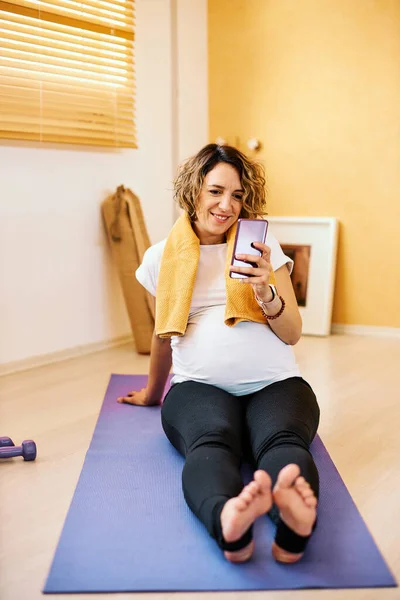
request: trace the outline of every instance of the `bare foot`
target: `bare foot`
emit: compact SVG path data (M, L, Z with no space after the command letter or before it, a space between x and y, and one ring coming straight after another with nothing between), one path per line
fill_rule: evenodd
M301 536L310 536L316 519L316 514L317 500L312 489L305 479L300 476L300 470L298 465L290 464L283 468L280 472L275 486L273 490L273 498L280 511L280 515L285 524L293 531ZM285 551L274 542L272 548L272 552L276 560L280 562L295 562L300 559L303 553L296 554Z
M271 480L268 474L265 471L259 470L254 473L254 480L244 488L238 496L227 501L222 510L221 515L221 523L223 536L226 542L233 542L241 538L258 517L269 511L272 505ZM225 551L224 553L225 557L232 562L244 562L250 558L254 549L254 542L252 541L244 548L235 552Z

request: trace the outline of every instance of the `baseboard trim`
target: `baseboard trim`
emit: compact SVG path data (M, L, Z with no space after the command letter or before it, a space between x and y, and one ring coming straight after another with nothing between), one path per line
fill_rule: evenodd
M332 333L335 334L358 335L365 336L377 337L394 338L400 338L400 328L385 327L373 326L353 325L334 323L332 326Z
M17 361L0 364L0 377L23 371L25 371L55 363L80 357L98 352L118 346L126 344L133 341L132 335L124 335L112 339L94 343L87 344L63 350L41 355L30 357Z

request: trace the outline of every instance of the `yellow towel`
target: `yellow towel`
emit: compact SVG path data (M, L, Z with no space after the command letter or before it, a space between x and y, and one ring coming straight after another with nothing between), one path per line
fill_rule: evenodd
M157 287L156 296L156 313L155 330L157 335L162 338L167 338L173 336L183 336L186 330L200 255L200 241L193 230L187 213L183 213L177 220L168 237L163 253ZM259 306L255 300L253 290L250 285L244 285L229 276L229 270L237 226L236 222L229 230L227 234L228 251L225 272L227 299L224 321L226 325L233 326L242 321L250 321L265 324L266 321ZM270 283L276 283L273 273L270 278Z

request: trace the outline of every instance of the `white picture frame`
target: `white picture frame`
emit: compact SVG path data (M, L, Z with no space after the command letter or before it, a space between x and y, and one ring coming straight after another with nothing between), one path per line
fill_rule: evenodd
M269 223L269 228L281 245L308 247L309 259L308 264L307 287L305 306L298 306L303 320L303 334L325 336L331 334L332 311L334 292L337 254L338 232L338 219L331 217L293 217L267 216L266 219Z

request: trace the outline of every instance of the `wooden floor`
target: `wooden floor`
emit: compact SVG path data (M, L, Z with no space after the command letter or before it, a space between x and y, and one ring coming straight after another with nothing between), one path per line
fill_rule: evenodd
M5 377L0 380L0 435L9 435L18 444L24 439L34 439L38 446L38 459L33 463L25 463L20 459L2 460L0 480L0 600L35 600L42 597L41 592L72 497L92 435L110 373L147 373L149 358L136 355L129 344L92 355ZM322 414L320 434L369 528L396 578L400 581L400 344L399 340L336 335L329 338L303 338L295 349L304 376L313 385L318 397ZM188 598L192 600L208 599L229 600L279 600L320 598L324 600L400 599L399 588L361 590L313 590L293 592L258 592L175 594L115 594L112 598L144 600ZM63 595L63 597L96 600L107 595Z

